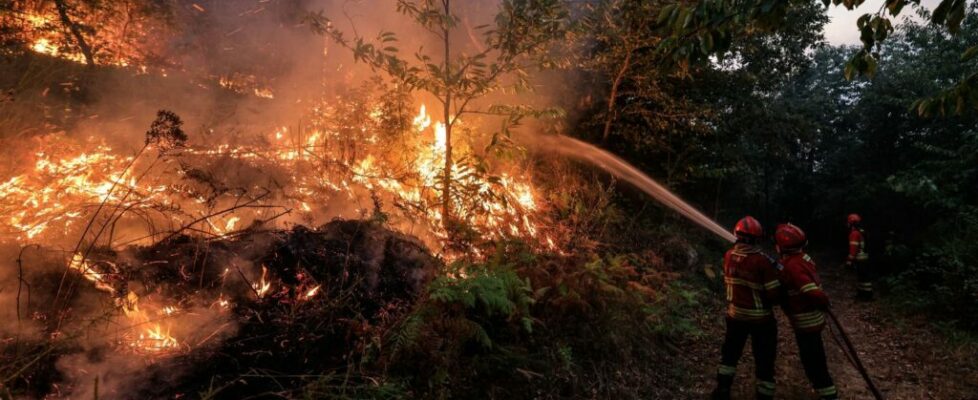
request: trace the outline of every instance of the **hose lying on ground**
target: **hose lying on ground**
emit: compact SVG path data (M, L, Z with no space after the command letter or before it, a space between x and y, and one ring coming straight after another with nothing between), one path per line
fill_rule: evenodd
M831 309L827 309L826 311L834 325L838 330L842 338L845 345L843 349L849 360L862 376L876 400L884 400L883 395L875 385L861 361L848 335L839 321Z

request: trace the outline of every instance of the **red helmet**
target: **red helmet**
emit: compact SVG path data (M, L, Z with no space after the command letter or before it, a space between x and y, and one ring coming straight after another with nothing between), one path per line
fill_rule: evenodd
M784 249L799 249L807 243L807 238L804 232L798 227L789 223L787 224L778 225L775 235L775 241L779 248Z
M857 224L861 222L861 217L857 214L853 213L853 214L848 215L847 220L849 225L856 224Z
M760 222L751 216L746 216L738 221L734 229L734 234L738 236L748 236L758 238L763 237L763 228Z

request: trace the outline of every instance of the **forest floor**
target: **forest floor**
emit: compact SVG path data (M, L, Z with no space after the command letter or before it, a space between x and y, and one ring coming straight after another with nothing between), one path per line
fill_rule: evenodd
M978 343L972 338L960 339L939 329L924 315L908 315L898 312L885 299L871 302L855 301L856 285L855 272L843 267L840 256L815 252L816 260L823 283L833 303L833 309L858 350L860 359L887 400L933 399L978 399ZM802 368L792 330L783 314L776 310L779 321L779 337L777 367L777 399L817 399ZM691 399L707 399L715 383L715 370L723 337L722 304L716 301L714 322L704 327L705 333L698 342L697 350L688 354L688 360L700 365L695 385L683 397ZM862 378L846 358L841 348L841 336L838 344L827 326L823 334L830 370L842 399L874 399ZM739 364L734 391L734 399L753 399L753 360L749 343Z

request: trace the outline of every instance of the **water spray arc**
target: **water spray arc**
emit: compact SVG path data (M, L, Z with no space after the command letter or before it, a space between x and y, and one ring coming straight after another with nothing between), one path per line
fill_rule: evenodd
M724 228L657 182L633 166L609 152L587 143L565 136L553 135L533 139L535 143L541 149L558 153L562 155L588 162L630 183L668 207L729 242L735 242L736 238L730 231Z

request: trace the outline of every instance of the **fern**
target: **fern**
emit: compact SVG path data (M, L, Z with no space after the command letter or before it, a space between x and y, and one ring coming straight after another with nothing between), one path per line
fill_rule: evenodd
M414 347L423 327L424 319L418 314L413 314L406 317L398 326L390 336L389 341L391 348L391 354L395 356L405 349L409 349Z

